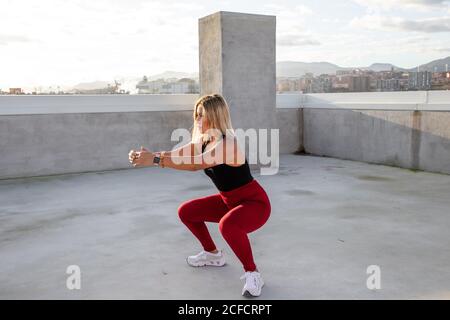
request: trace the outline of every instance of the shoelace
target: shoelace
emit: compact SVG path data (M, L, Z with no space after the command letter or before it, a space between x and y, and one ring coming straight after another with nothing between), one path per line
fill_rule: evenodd
M251 287L253 285L254 288L257 288L258 286L258 279L257 281L258 274L250 272L246 272L239 278L242 279L246 278L246 283L247 287Z

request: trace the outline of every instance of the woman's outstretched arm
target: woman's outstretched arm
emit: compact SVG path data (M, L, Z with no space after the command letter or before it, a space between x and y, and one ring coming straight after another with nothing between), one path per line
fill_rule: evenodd
M236 166L245 163L245 158L238 148L235 140L226 142L223 140L218 141L214 147L207 151L197 155L192 152L186 155L175 155L177 154L163 152L162 166L165 167L181 170L197 171L221 164L225 163L229 165Z
M176 156L181 155L179 156L193 155L197 155L201 153L201 144L199 143L196 144L192 142L190 142L176 149L171 150L169 151L160 151L160 153L164 152L165 157L166 156Z
M225 140L221 140L215 144L213 148L205 152L198 154L194 152L189 153L189 148L196 148L196 144L188 144L180 148L184 150L184 152L176 152L179 148L169 152L165 151L161 151L162 158L161 156L160 166L180 170L194 171L204 169L221 164L225 163L232 166L238 166L245 163L245 158L237 146L236 140L229 139L225 144ZM134 167L149 166L153 165L153 159L157 152L153 153L142 147L135 159L130 154L130 161Z
M194 171L195 169L193 165L198 159L194 160L201 152L201 146L199 151L195 151L199 149L197 145L191 142L186 144L179 148L169 151L165 151L151 152L145 148L141 146L141 149L138 151L131 150L129 154L129 158L130 162L134 167L138 167L153 166L154 157L158 154L162 155L160 162L160 167L167 167L182 170Z

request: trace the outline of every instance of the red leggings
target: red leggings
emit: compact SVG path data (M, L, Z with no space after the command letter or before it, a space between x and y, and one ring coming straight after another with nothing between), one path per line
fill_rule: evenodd
M253 257L249 239L247 234L252 232L263 226L270 216L271 208L269 199L265 191L254 178L252 181L242 186L229 191L219 191L219 193L183 202L178 209L178 214L181 220L198 239L203 247L204 251L214 251L216 247L210 235L205 222L212 222L219 223L219 229L222 235L231 248L243 265L245 271L254 271L256 268Z

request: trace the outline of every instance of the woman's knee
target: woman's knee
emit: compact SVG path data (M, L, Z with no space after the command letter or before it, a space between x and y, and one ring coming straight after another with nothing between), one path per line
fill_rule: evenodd
M236 229L237 228L233 223L229 217L223 217L219 222L219 230L222 235L233 233Z
M193 210L192 209L191 201L187 201L180 204L177 210L178 211L178 215L181 221L187 221L189 220L191 215L192 215Z

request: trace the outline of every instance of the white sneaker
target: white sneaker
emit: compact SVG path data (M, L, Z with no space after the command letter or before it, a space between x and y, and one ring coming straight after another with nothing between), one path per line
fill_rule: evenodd
M190 256L187 257L186 260L188 264L195 267L206 266L222 266L226 263L225 260L222 250L218 250L218 252L217 253L213 253L206 251L202 250L201 252L196 255Z
M261 290L264 285L264 282L262 278L260 273L256 271L252 272L248 271L240 277L240 279L244 279L245 277L245 282L244 286L242 290L242 295L245 296L258 296L261 294Z

